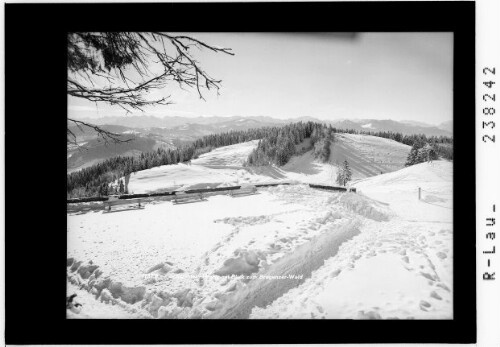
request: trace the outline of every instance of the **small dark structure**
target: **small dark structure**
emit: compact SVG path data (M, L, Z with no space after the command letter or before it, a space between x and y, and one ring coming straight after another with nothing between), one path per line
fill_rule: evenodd
M350 188L333 186L320 185L310 184L308 185L312 188L330 190L337 191L350 192L348 191L355 192L356 192L356 188Z
M111 199L107 201L104 201L104 205L107 207L108 211L111 211L111 207L113 206L120 205L128 205L136 203L138 204L137 208L141 208L141 198L129 199L121 199L117 198L115 199Z
M241 196L252 195L256 193L257 192L257 188L254 186L251 186L247 187L241 188L237 190L231 190L230 192L230 196L233 197Z
M179 194L175 194L174 200L174 204L187 203L191 202L195 202L204 200L204 198L202 193L183 193Z

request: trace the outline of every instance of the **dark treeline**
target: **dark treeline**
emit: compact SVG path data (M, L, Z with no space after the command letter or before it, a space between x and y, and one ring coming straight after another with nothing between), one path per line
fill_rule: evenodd
M390 139L413 147L422 148L428 146L440 157L453 160L453 138L444 136L432 136L428 137L422 134L408 135L404 135L400 133L387 131L371 132L373 131L359 131L348 129L339 129L319 123L306 122L308 123L295 123L279 128L267 128L265 137L259 141L257 148L252 151L247 160L247 165L252 166L267 165L274 164L280 166L286 164L291 157L300 151L297 145L302 142L305 138L310 138L314 156L324 162L329 161L331 144L334 142L334 133L343 133L370 135Z
M260 139L258 146L252 151L247 160L246 165L255 166L272 164L281 166L287 163L293 155L301 152L300 144L305 138L310 138L314 156L324 162L328 161L330 154L330 147L334 141L334 133L343 133L371 135L394 140L413 147L423 148L428 143L441 158L453 160L453 138L443 136L405 135L399 133L382 131L378 132L359 132L354 130L338 129L321 123L307 122L300 122L278 127L269 127L224 133L208 135L175 149L165 149L161 148L155 151L143 153L138 157L126 157L118 156L73 173L67 175L67 191L70 198L106 195L110 183L131 173L163 165L175 164L188 161L215 148Z
M299 122L280 127L266 128L265 135L259 142L257 147L252 151L247 160L246 164L250 166L257 166L274 164L280 166L286 164L293 155L300 151L296 145L300 144L304 139L311 138L311 145L314 146L314 153L316 157L327 160L329 156L330 146L330 142L333 138L334 129L323 124L310 122L305 123Z
M107 159L102 162L67 175L67 192L70 198L96 196L104 194L108 192L107 187L110 183L120 178L131 173L163 165L175 164L197 158L201 154L208 152L215 148L239 143L262 138L266 133L266 128L261 128L244 131L233 131L226 133L208 135L175 149L166 149L160 148L152 152L142 153L139 157L123 156L119 156Z
M427 136L423 134L413 135L404 135L400 133L391 132L383 131L378 132L361 132L364 134L376 136L389 139L417 148L423 148L427 145L431 147L426 150L430 150L435 151L436 157L440 157L444 159L453 160L453 138L445 136Z

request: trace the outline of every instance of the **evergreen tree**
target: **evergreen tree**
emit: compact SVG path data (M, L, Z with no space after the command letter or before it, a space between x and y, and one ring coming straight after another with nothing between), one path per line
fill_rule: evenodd
M406 168L407 166L411 166L417 163L418 153L419 147L417 143L415 143L414 145L413 143L412 149L411 149L409 154L408 155L407 160L405 164Z
M424 146L422 148L418 149L417 154L417 158L416 163L422 163L427 161L428 157L428 147Z
M350 181L352 177L352 173L348 163L346 159L343 164L343 170L344 182L344 186Z
M336 177L336 183L339 185L346 186L347 183L351 180L352 176L352 172L346 159L341 166L338 166L337 176Z
M338 167L336 179L336 183L339 185L343 185L344 183L344 173L341 167Z
M431 162L438 159L438 156L435 149L433 145L429 144L427 144L423 147L425 148L426 156L426 161Z
M108 194L108 187L106 183L102 183L99 188L99 196L107 196Z

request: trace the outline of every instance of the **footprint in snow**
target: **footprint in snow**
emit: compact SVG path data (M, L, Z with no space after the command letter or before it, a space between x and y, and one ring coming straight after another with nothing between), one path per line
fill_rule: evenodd
M355 256L354 254L351 258L352 261L356 261L361 258L361 255L357 254Z
M342 270L338 269L336 270L330 274L330 277L333 278L337 277L341 272L341 271Z
M428 310L431 306L432 305L428 302L424 300L421 300L419 305L421 310L425 311L429 311Z
M431 297L437 300L442 300L442 297L434 291L433 290L430 294Z
M441 288L449 292L450 292L450 289L443 283L437 283L436 286Z
M426 278L432 281L434 281L437 279L434 276L428 273L421 271L420 274L421 275Z
M376 252L372 250L372 251L367 254L366 257L368 258L372 257L376 255Z

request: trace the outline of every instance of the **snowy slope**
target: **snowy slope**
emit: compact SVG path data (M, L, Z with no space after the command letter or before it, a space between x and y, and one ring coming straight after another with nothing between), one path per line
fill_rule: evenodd
M451 162L439 161L402 168L410 147L389 140L370 136L337 134L330 161L348 160L354 172L356 194L317 190L301 183L332 184L337 170L333 165L316 161L310 151L293 158L283 167L242 167L241 163L256 145L256 141L216 149L187 164L169 165L142 171L130 176L129 192L139 193L170 189L185 189L289 181L293 185L259 189L258 194L233 198L226 195L209 196L200 202L176 205L166 198L150 201L141 209L118 207L110 212L104 211L100 203L76 205L68 214L68 295L75 292L84 309L77 314L68 310L68 318L248 318L453 319L452 188L453 166ZM419 186L423 194L418 201Z
M208 197L206 201L189 204L175 205L168 201L159 201L147 204L144 209L133 209L111 212L100 210L92 212L79 211L68 214L68 270L70 282L91 292L98 301L117 304L130 314L154 317L173 318L211 316L217 308L222 308L225 300L246 286L248 279L233 277L269 271L275 273L273 266L281 261L300 247L306 254L315 245L324 244L325 238L335 243L337 230L345 230L348 234L357 230L347 227L359 218L358 213L335 193L318 191L303 185L277 187L259 190L259 194L234 198L219 195ZM305 264L315 264L318 268L329 253L315 252L316 260ZM274 295L281 295L286 287L279 286ZM300 282L305 278L301 267L301 274ZM110 313L98 312L99 317ZM314 269L307 268L309 274ZM87 310L84 314L93 315Z
M452 163L444 161L420 164L391 173L367 179L357 184L358 192L374 203L384 204L394 212L390 219L383 221L365 221L358 235L340 246L338 253L332 257L303 284L294 288L266 307L253 309L251 318L339 318L362 319L453 319L452 237ZM417 195L417 185L425 188L423 199L419 201Z
M334 184L337 170L335 166L328 163L322 163L313 158L312 151L293 157L284 167L242 167L243 163L251 152L257 145L258 141L250 141L244 143L218 148L195 159L189 164L166 165L134 173L131 177L128 187L129 192L137 194L165 190L214 187L236 185L248 183L265 183L283 181L296 181L305 183L328 184ZM347 159L353 171L353 180L360 179L396 170L403 168L410 147L391 140L365 135L336 134L336 142L332 145L330 163L340 163Z
M344 134L336 134L334 143L331 149L330 161L340 163L347 159L353 173L353 180L369 177L398 170L403 168L407 157L411 147L389 139L366 135Z
M256 148L259 140L253 140L255 141L250 141L239 144L217 148L207 153L203 154L197 159L192 160L192 164L207 166L231 166L242 167L244 163L254 148Z
M366 179L356 184L358 194L315 190L303 185L282 186L258 190L259 194L234 198L218 195L198 203L175 205L168 201L157 201L147 204L144 209L128 209L111 213L100 210L72 212L68 214L68 293L75 292L85 305L79 315L68 312L68 318L142 318L260 318L449 319L453 318L452 237L452 163L443 161L417 165L394 172ZM417 186L423 187L422 201L417 198Z

